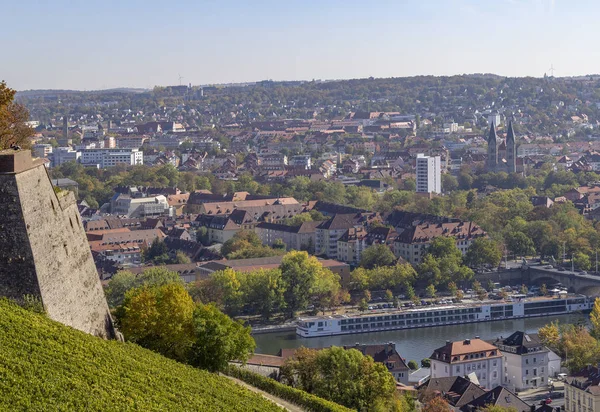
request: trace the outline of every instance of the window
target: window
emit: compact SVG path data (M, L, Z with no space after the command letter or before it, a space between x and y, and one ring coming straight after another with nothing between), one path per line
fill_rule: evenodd
M460 373L460 366L456 366L456 373Z
M526 364L529 364L529 359L526 358L525 361Z
M526 375L530 374L529 373L529 371L527 368L526 370Z

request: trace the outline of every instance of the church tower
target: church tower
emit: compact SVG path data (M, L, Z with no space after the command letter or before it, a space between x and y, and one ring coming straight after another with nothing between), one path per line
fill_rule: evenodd
M511 120L509 123L506 140L506 153L507 173L516 173L516 147L514 131Z
M492 121L488 138L488 147L487 152L488 156L487 163L487 169L490 173L496 171L498 164L497 142L497 138L495 125Z

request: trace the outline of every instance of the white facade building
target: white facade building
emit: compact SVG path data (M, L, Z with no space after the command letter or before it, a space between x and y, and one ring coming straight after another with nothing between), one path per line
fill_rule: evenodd
M431 357L431 378L465 376L471 374L475 374L481 386L490 389L502 384L503 364L503 356L500 350L495 346L476 337L475 339L466 339L462 341L453 342L447 341L446 345L435 350Z
M416 161L416 172L417 178L416 187L416 191L420 193L434 193L441 194L441 160L440 156L426 156L423 154L418 154Z
M517 331L507 338L501 340L499 339L493 344L502 351L504 363L503 381L503 385L508 388L518 391L541 387L548 385L548 378L553 376L560 371L560 364L558 367L550 362L550 356L551 351L542 344L536 334L527 334L523 332Z
M113 148L103 148L101 149L85 149L81 150L80 163L88 165L99 165L100 168L104 168L116 166L117 164L136 165L143 165L143 153L137 149Z

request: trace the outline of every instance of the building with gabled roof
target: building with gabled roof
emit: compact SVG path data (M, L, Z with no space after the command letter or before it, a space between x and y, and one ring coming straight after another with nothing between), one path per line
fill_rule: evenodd
M517 331L505 339L499 338L492 342L494 346L498 347L502 352L504 356L504 368L503 384L507 387L513 388L518 391L548 386L549 378L560 371L560 362L556 365L551 361L557 357L540 340L537 334L528 334L521 331Z
M531 412L531 406L518 397L517 395L504 387L500 386L496 386L496 387L482 394L475 399L461 406L460 409L463 412L472 412L480 410L484 410L488 407L495 406L503 408L507 410L510 408L515 410L518 412Z
M468 339L452 342L447 340L445 345L435 350L431 356L431 379L443 377L465 376L474 373L482 387L492 388L502 383L503 367L503 359L502 352L495 346L477 337L474 339Z
M600 411L600 366L596 365L589 365L576 372L568 376L565 381L565 412L596 412Z
M459 408L478 398L487 392L478 385L472 382L468 378L461 376L453 376L451 377L439 377L435 378L431 377L422 384L417 386L419 393L419 399L423 400L435 396L442 396L445 401L454 408Z

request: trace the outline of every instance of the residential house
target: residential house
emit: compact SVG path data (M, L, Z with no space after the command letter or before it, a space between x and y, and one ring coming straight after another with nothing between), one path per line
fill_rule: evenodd
M565 402L564 406L566 412L596 412L600 411L600 366L596 365L589 365L567 377L565 381Z
M396 381L405 385L409 385L408 378L410 371L405 361L397 351L395 343L390 342L386 344L373 345L357 344L343 347L347 350L354 349L360 351L363 355L372 357L374 361L385 365L388 370L394 377Z
M528 334L524 332L518 331L507 338L503 339L499 338L492 343L500 349L503 355L504 366L503 379L502 384L517 391L521 391L534 388L545 387L549 382L549 378L560 370L551 370L549 363L549 353L551 352L539 339L538 334Z
M492 388L501 384L503 380L503 354L497 347L477 337L474 339L466 339L454 342L447 341L445 345L435 350L431 356L431 379L443 377L465 376L474 373L481 386L488 388ZM468 314L458 315L461 316L468 316Z
M359 215L355 214L335 214L329 219L320 223L316 228L316 237L315 252L320 255L324 255L330 258L337 259L338 249L338 241L349 229L362 226L359 220Z
M304 222L300 225L292 226L281 224L265 222L261 222L256 225L255 230L264 245L272 246L276 240L280 240L284 242L288 250L306 250L310 253L315 253L316 237L316 227L322 222L316 221Z

